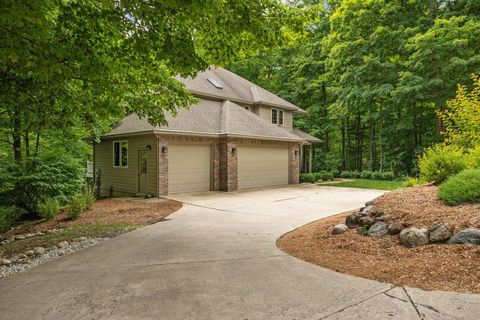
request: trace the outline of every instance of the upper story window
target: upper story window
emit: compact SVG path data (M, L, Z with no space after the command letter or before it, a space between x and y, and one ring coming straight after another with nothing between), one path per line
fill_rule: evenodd
M113 167L127 168L128 166L128 142L129 141L126 140L122 141L114 141L113 144Z
M284 111L279 109L271 109L272 123L274 124L283 125L284 123Z
M207 78L207 79L215 88L219 89L223 89L223 87L220 83L220 82L213 78Z

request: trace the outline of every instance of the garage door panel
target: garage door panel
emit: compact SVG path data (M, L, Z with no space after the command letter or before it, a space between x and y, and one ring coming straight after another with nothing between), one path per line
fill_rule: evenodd
M260 146L240 146L238 149L238 184L240 189L288 184L288 147Z
M208 191L210 190L211 168L211 149L209 145L170 144L169 148L168 161L169 193Z

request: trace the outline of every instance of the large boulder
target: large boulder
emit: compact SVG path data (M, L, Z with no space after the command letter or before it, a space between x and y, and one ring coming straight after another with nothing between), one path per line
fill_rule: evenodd
M358 223L357 223L359 215L358 213L354 213L346 217L346 219L345 224L350 228L354 228L358 227Z
M469 229L465 229L459 232L449 239L448 243L451 244L480 244L480 229L470 228Z
M386 223L379 221L381 222L377 222L370 227L368 231L368 236L378 237L382 237L388 234L388 227Z
M361 211L361 215L364 216L368 216L372 214L373 210L373 206L371 204L370 206L367 206Z
M397 235L398 234L403 230L405 229L405 227L402 223L396 222L394 223L392 223L388 228L388 230L389 234L393 235Z
M332 233L333 235L337 235L345 232L349 229L348 228L345 224L338 224L332 229Z
M369 228L375 223L374 220L369 217L361 217L358 221L359 226L366 226L364 227Z
M452 236L452 232L443 224L435 224L428 230L429 232L429 238L430 242L444 242L451 238Z
M400 243L404 246L408 248L411 248L424 245L427 245L429 242L428 230L426 229L412 228L408 228L401 231L400 236Z

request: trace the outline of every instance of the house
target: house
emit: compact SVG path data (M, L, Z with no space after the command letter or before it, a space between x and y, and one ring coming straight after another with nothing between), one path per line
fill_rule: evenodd
M175 117L166 113L167 126L153 126L135 114L131 114L112 130L100 138L101 142L94 145L94 161L97 185L101 196L148 195L160 196L174 193L208 191L234 191L250 188L299 183L300 168L311 169L311 145L320 142L317 138L293 128L293 116L307 114L303 110L226 69L212 67L193 78L181 79L192 94L198 98L198 103L187 109L181 109Z

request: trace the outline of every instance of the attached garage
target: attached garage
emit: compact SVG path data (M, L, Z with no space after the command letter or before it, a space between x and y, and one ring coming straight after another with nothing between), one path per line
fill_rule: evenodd
M211 189L211 146L208 144L170 144L168 152L168 188L170 194L176 193L208 191Z
M238 146L238 189L244 189L258 187L281 185L285 185L289 183L289 171L288 146L265 146Z

